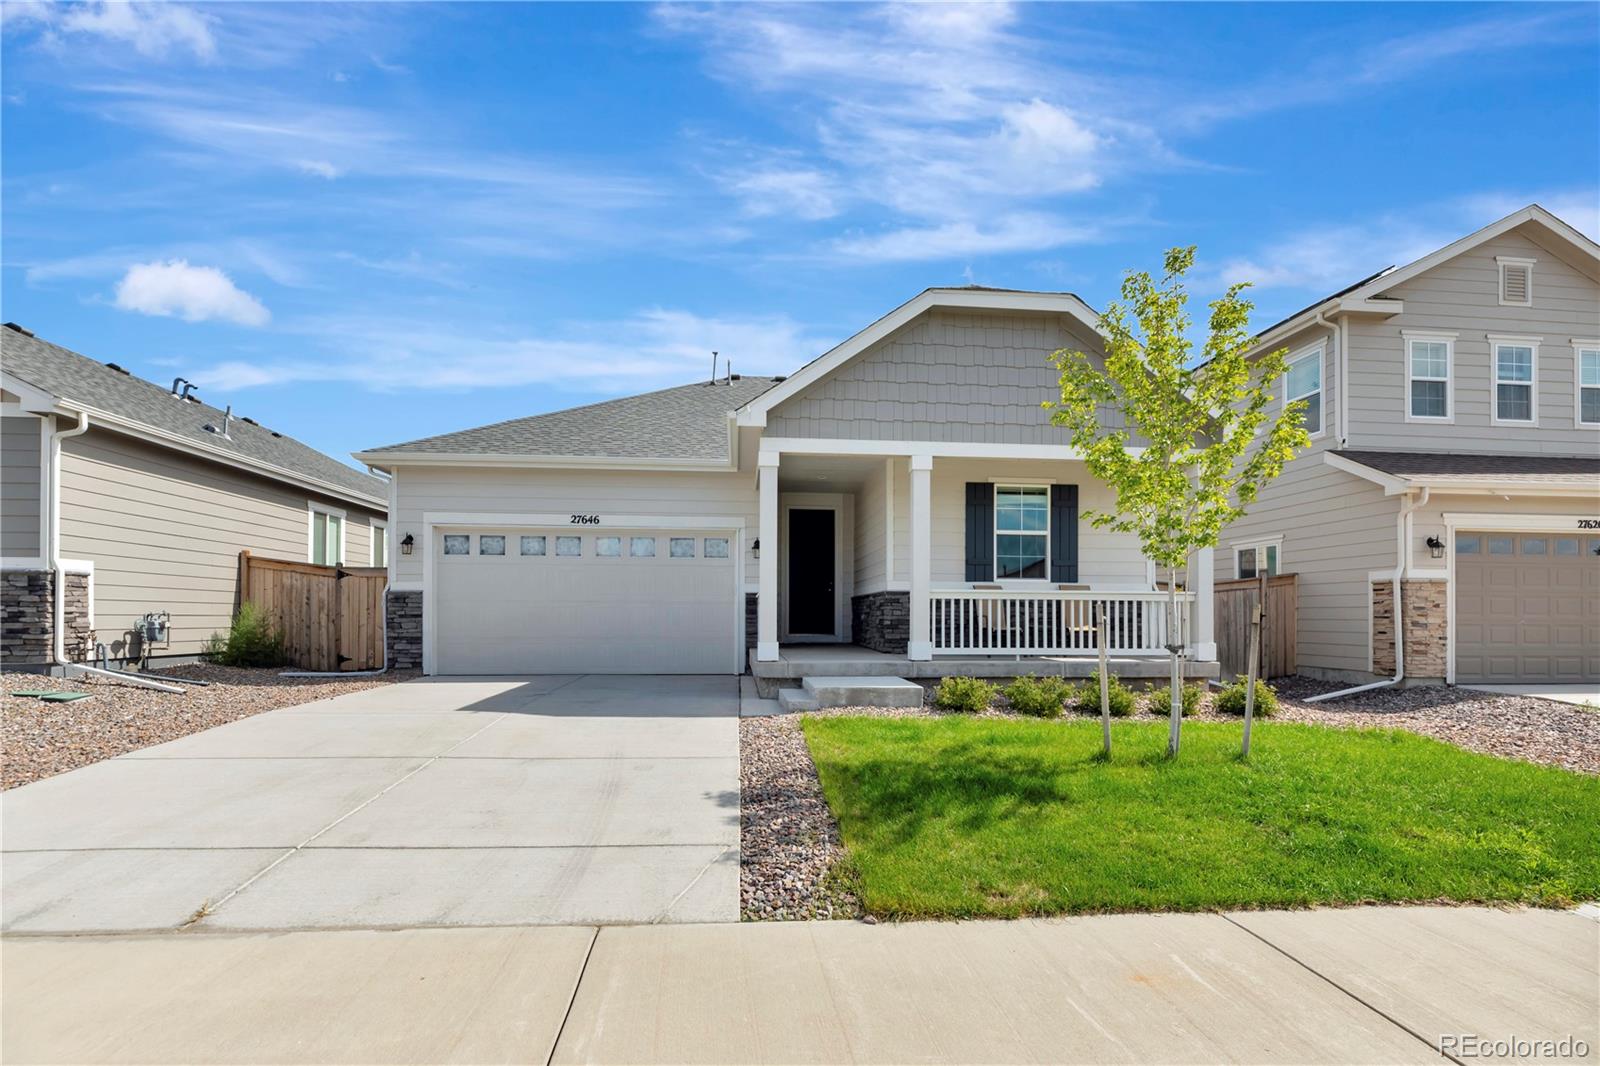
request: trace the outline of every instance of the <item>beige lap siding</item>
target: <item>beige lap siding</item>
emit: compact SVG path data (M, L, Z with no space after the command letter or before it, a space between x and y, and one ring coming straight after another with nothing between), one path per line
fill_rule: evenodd
M210 634L228 627L236 600L239 551L298 561L308 561L308 493L290 486L94 428L88 434L62 442L62 557L94 562L94 614L98 639L120 654L133 621L146 612L165 610L172 614L172 645L157 654L195 654ZM317 501L347 514L347 561L365 564L369 523L376 513L335 499Z
M41 418L7 415L0 419L0 555L9 558L30 558L40 554L41 459Z
M1080 510L1115 510L1115 495L1110 489L1095 481L1081 462L1064 461L976 460L935 458L932 475L932 554L931 581L934 586L966 585L965 485L969 482L988 482L998 479L1017 484L1078 484ZM1112 588L1148 587L1148 569L1135 537L1093 527L1086 518L1079 521L1079 583ZM909 500L897 499L897 525L909 511Z

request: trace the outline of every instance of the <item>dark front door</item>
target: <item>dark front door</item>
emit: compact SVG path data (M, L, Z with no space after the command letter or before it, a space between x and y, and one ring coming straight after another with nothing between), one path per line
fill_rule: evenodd
M788 629L791 635L834 635L836 631L835 595L835 513L831 510L795 508L789 511Z

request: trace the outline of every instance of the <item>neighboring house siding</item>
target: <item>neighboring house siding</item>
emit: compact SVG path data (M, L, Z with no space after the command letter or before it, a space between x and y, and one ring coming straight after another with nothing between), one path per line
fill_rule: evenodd
M1037 483L1078 484L1080 511L1115 509L1115 493L1094 479L1080 462L1053 462L935 459L931 480L932 548L930 580L935 587L970 587L965 578L966 543L965 538L966 483L998 479L1021 484ZM1079 518L1079 583L1105 588L1149 588L1148 567L1135 537L1093 527L1086 518ZM908 504L897 497L897 516L908 516Z
M258 555L301 561L308 559L308 494L302 490L100 429L63 442L62 464L61 556L94 562L94 621L98 640L111 646L113 656L122 654L130 625L143 613L164 610L172 614L172 644L156 654L185 655L199 653L206 638L228 626L236 601L239 552L245 548ZM323 499L328 506L345 510L350 529L346 555L353 556L374 513L346 503Z
M0 419L0 555L9 558L34 558L40 555L41 505L41 418L28 416L6 416Z
M1516 231L1487 242L1384 293L1404 301L1405 312L1384 320L1355 319L1351 333L1350 448L1378 450L1445 448L1457 451L1491 453L1600 454L1600 430L1574 425L1575 367L1571 339L1600 339L1600 285L1545 248ZM1454 423L1406 423L1405 350L1401 330L1456 332L1453 390ZM1491 425L1492 396L1491 347L1486 334L1542 336L1537 355L1537 425ZM1532 306L1504 306L1499 303L1497 256L1533 258Z
M1244 516L1224 529L1215 557L1217 581L1236 578L1234 546L1281 537L1279 572L1298 575L1298 652L1300 668L1318 671L1364 674L1369 671L1369 572L1395 566L1397 498L1384 496L1380 487L1325 465L1319 448L1291 461Z
M421 588L426 550L424 546L424 515L428 513L500 513L510 515L543 514L598 514L604 519L619 515L706 517L709 526L718 517L744 518L747 581L755 581L755 568L747 547L757 531L757 485L752 472L688 473L637 471L533 470L509 468L407 466L400 472L398 510L390 526L395 545L409 532L415 537L417 548L411 556L393 554L395 579L402 584Z
M1053 425L1041 402L1058 395L1057 372L1047 363L1051 353L1063 348L1100 353L1098 337L1058 315L932 311L910 323L768 414L767 435L777 437L1036 444L1066 444L1067 432Z

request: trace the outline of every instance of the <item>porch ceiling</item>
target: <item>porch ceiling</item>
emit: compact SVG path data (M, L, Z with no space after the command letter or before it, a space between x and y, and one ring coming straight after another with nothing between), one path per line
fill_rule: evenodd
M880 456L824 456L784 454L780 460L778 477L780 490L786 492L824 492L855 491L861 488L870 472L883 469L884 458Z

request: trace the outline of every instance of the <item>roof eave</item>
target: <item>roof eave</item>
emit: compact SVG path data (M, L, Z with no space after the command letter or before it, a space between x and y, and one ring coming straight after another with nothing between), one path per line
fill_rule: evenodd
M402 466L483 466L507 468L611 470L645 470L665 472L723 472L738 469L731 455L727 458L711 460L688 457L643 457L442 452L372 450L354 453L355 459L379 469L388 470Z
M1591 496L1600 499L1600 489L1567 479L1549 478L1531 475L1502 478L1487 478L1479 476L1419 475L1403 475L1382 471L1331 452L1323 452L1324 464L1383 487L1386 496L1398 495L1426 488L1433 491L1458 495Z

